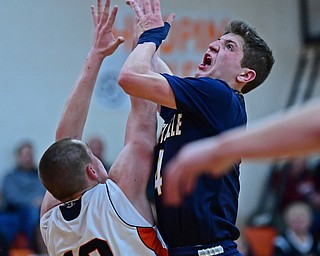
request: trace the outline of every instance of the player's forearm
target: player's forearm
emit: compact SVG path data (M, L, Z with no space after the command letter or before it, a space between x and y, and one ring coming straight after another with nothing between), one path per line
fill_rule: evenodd
M89 107L93 91L97 76L103 60L103 57L98 53L93 50L89 52L87 57L83 68L79 78L76 84L67 101L56 132L56 140L68 137L79 139L81 139L85 122L87 117Z
M160 73L164 73L172 75L172 72L168 65L158 56L157 60L158 68L158 72Z
M118 79L119 84L127 94L138 97L142 97L144 92L143 87L144 89L145 84L141 82L144 77L152 75L154 73L151 68L152 58L155 52L155 44L151 43L138 44L135 49L131 53L128 57L123 66L120 72L119 77L119 81Z
M133 172L131 175L136 178L134 180L139 180L139 186L133 185L133 187L136 187L136 194L144 193L147 185L152 167L152 162L153 158L154 148L156 144L156 137L157 119L156 115L157 105L150 101L134 97L130 97L131 101L131 109L128 117L126 129L125 140L125 145L130 147L133 152L136 163L132 163L131 167Z
M157 121L156 114L157 108L157 104L150 101L135 97L130 97L131 103L131 109L128 118L127 124L130 125L130 130L127 126L125 140L126 144L128 140L132 141L135 140L139 143L146 141L145 143L149 143L151 148L155 147L156 139L156 135Z
M138 144L142 145L144 155L147 151L152 152L156 142L156 128L157 120L156 118L157 104L145 99L130 96L131 105L131 109L128 117L127 126L125 137L125 144L129 143L128 142L136 140ZM158 68L158 56L157 52L152 55L151 63L150 67L151 71L157 72ZM132 126L129 128L128 126Z
M246 131L239 129L225 133L222 137L221 150L228 150L228 154L238 157L246 158L250 159L255 158L275 158L290 155L306 154L315 151L320 151L320 119L318 118L320 110L320 107L316 109L308 106L300 110L292 110L288 113L274 116L253 126Z

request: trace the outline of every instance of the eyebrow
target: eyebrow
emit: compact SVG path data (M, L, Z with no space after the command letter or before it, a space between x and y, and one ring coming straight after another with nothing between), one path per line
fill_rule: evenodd
M231 39L225 39L221 37L220 36L219 40L223 40L227 43L231 43L235 45L235 46L239 48L241 45L239 47L239 44L235 41Z

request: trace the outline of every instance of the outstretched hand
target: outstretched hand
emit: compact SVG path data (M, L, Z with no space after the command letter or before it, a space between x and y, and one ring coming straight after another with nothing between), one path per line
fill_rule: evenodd
M138 22L140 35L143 32L154 28L163 27L164 25L164 21L161 14L160 1L161 0L126 0L126 4L128 4L132 8L135 13L136 18ZM171 25L175 17L175 13L171 13L168 17L165 22L167 22Z
M106 0L105 5L102 7L101 0L97 0L97 8L93 5L91 5L91 10L94 23L94 32L93 45L93 49L104 57L111 55L118 47L118 46L124 42L124 38L120 36L116 38L115 37L112 32L112 28L118 11L118 6L114 6L112 10L110 16L109 14L110 4L110 0Z
M165 168L163 180L163 191L164 201L167 205L176 206L181 204L184 197L192 193L197 182L198 177L203 174L208 174L217 177L221 176L227 172L236 161L229 156L221 153L221 149L219 143L212 138L209 138L189 143L180 150L174 158L172 158Z

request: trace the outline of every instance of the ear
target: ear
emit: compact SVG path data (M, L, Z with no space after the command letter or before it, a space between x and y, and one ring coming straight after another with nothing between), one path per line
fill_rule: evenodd
M237 81L241 83L248 83L254 80L256 76L256 72L252 69L245 68L242 73L240 73L237 77Z
M97 180L98 178L98 176L96 172L91 164L89 164L88 166L87 164L86 170L87 176L92 180Z

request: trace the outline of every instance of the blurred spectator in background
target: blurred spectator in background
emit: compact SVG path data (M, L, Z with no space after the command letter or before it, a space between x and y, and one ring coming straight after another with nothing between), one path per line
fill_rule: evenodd
M22 142L17 148L15 152L16 162L16 166L4 176L1 189L2 201L0 216L0 236L2 240L3 247L8 248L11 246L18 233L23 233L27 239L28 247L35 252L39 251L41 246L38 242L43 242L36 239L38 227L40 219L40 205L45 192L45 190L38 177L38 171L34 159L34 149L31 142Z
M280 168L273 173L272 182L272 186L274 190L277 190L278 208L277 212L281 215L288 205L294 202L299 201L304 201L308 203L311 207L312 213L312 224L311 226L316 236L319 237L320 235L320 186L319 176L320 170L318 170L320 166L313 169L309 163L309 158L303 157L299 157L288 159L286 163Z
M282 212L287 206L293 202L300 200L302 201L307 199L314 189L315 182L313 174L308 164L308 158L304 157L288 158L285 163L277 168L273 173L272 178L272 188L278 190L279 203L278 204L279 211Z
M106 145L103 141L99 136L93 136L88 140L87 144L91 150L94 155L102 162L106 170L109 171L110 168L112 164L107 161L106 161L105 157Z
M313 217L312 230L315 234L317 239L320 241L320 161L319 159L312 170L313 171L314 183L314 187L310 194L309 195L308 200L311 205L313 209Z
M274 256L315 256L320 255L320 244L314 237L310 230L312 219L312 210L310 206L305 202L301 202L297 201L292 203L288 205L284 211L284 215L283 215L285 226L283 232L276 237L274 241Z

